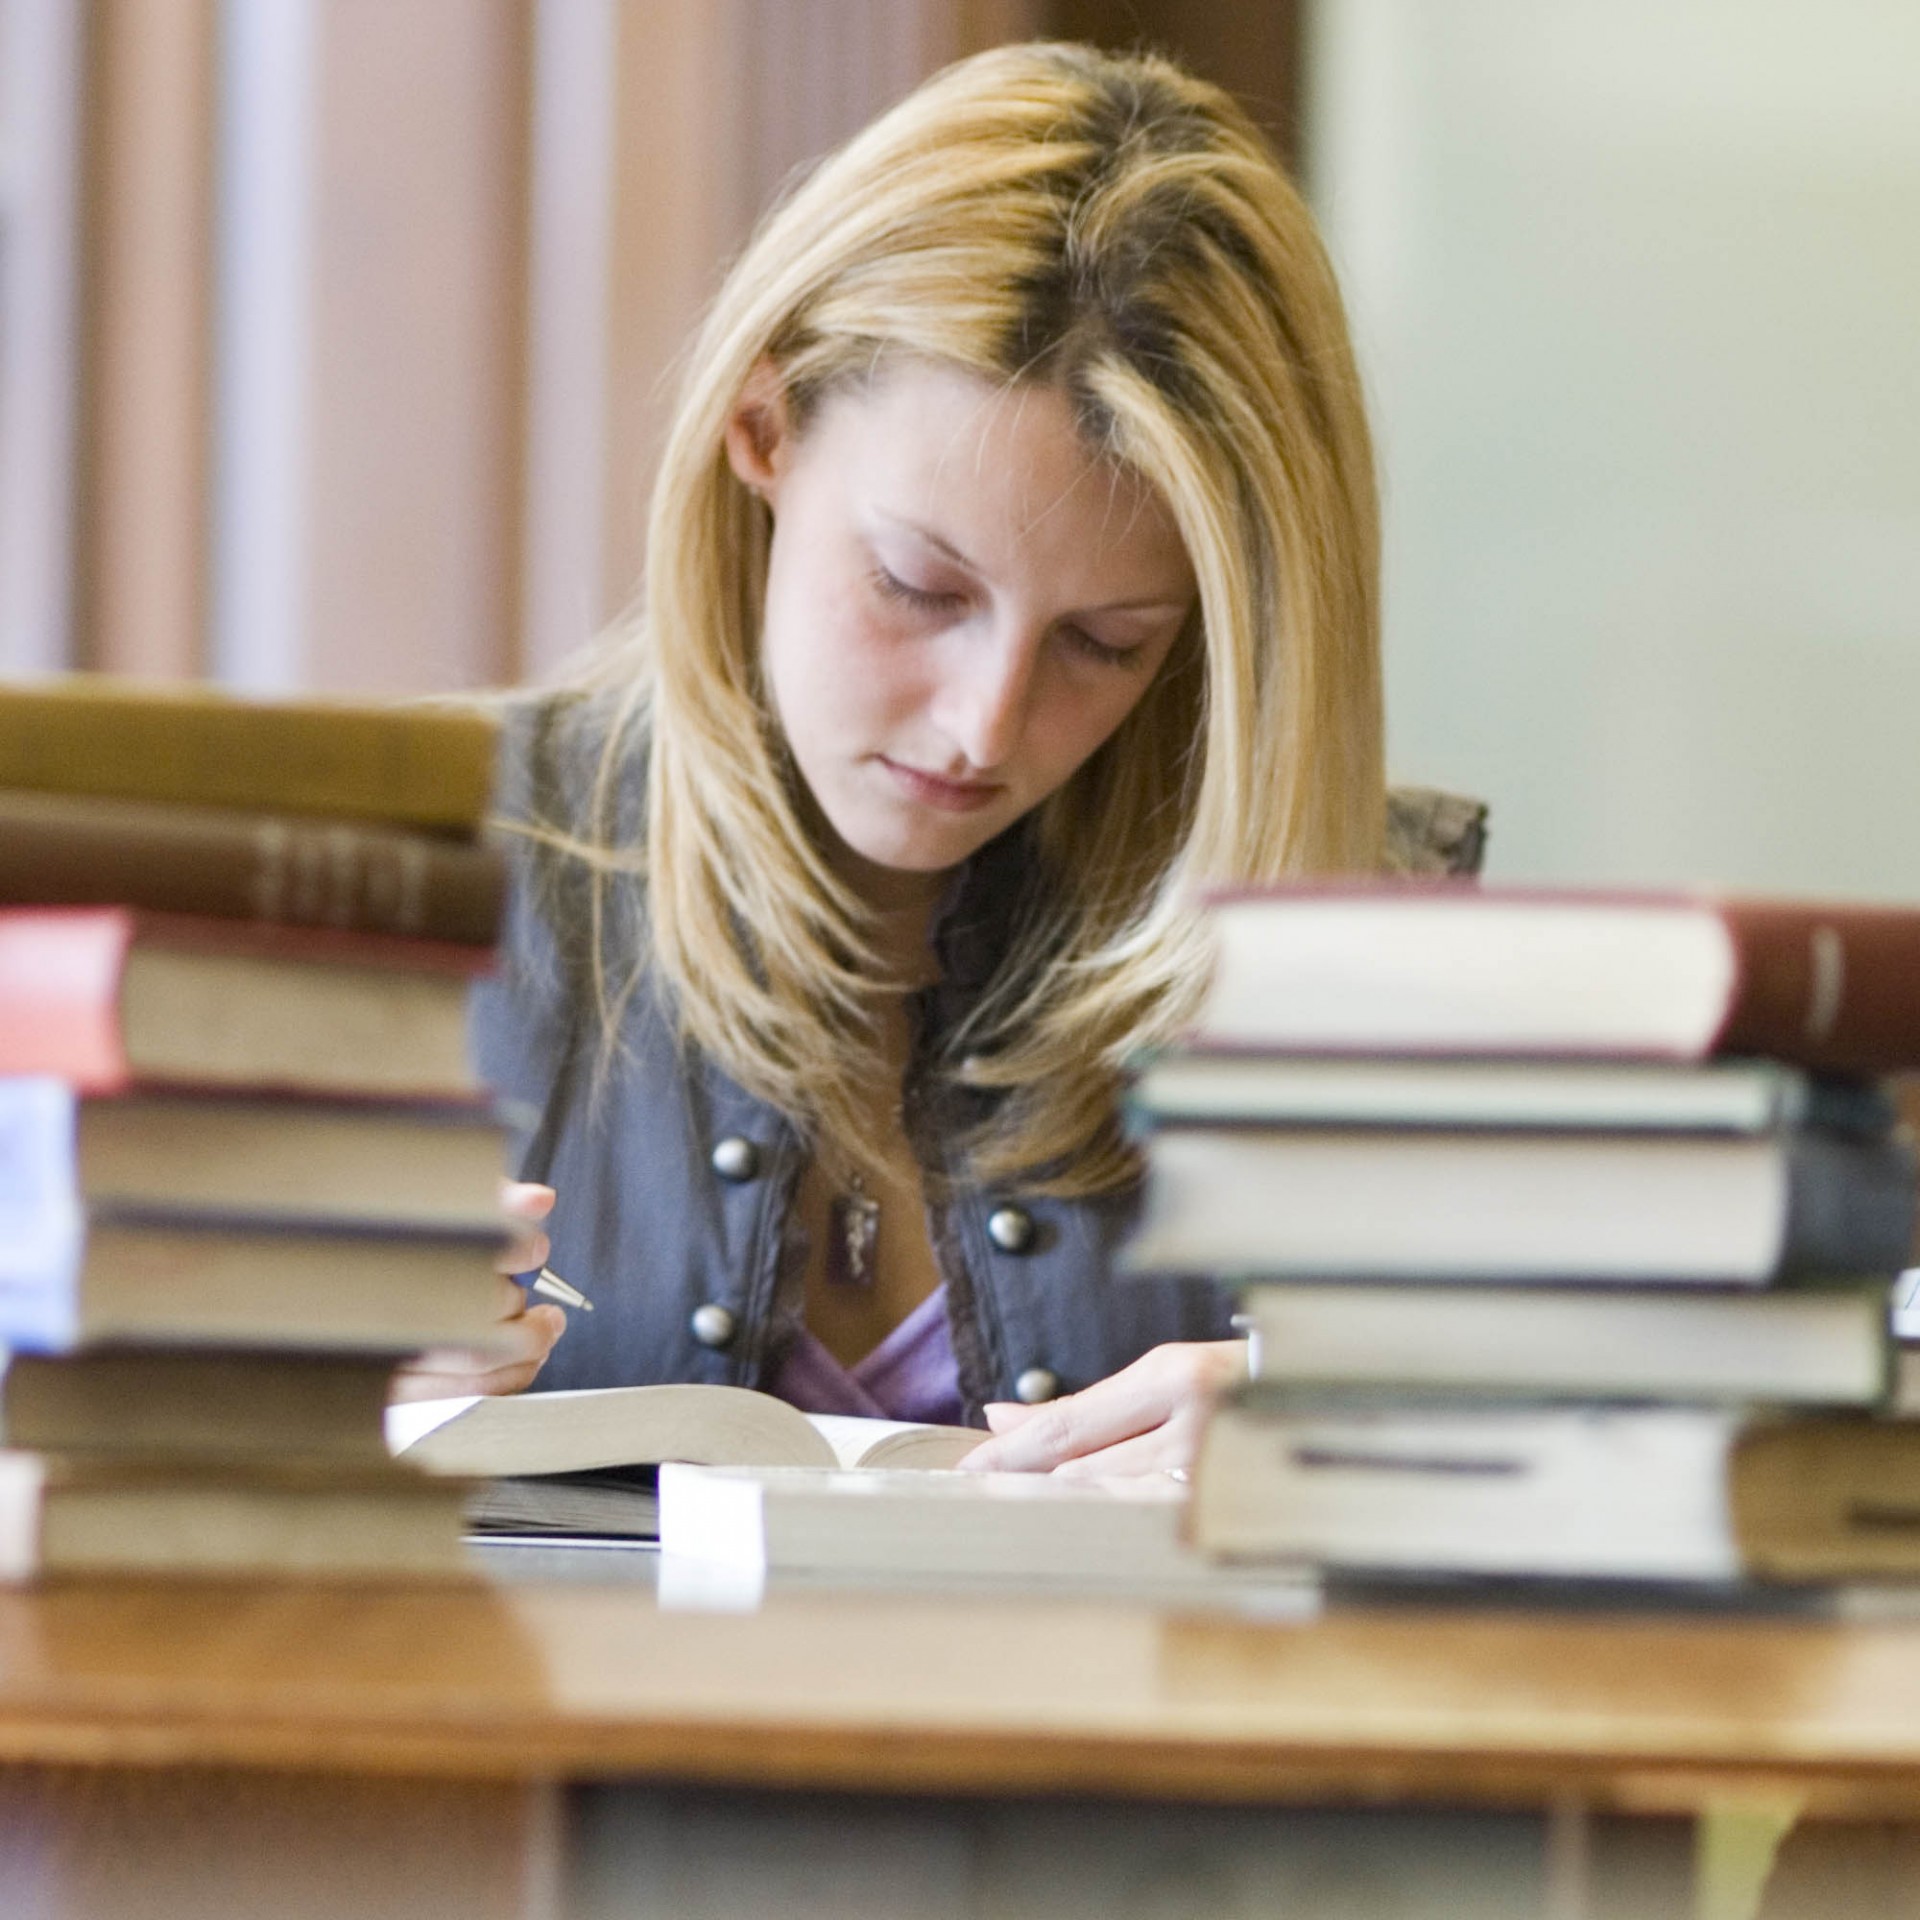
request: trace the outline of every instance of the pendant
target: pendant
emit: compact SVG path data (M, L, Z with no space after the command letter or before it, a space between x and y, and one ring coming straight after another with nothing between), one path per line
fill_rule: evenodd
M831 1286L858 1291L871 1290L876 1278L879 1203L868 1195L858 1174L850 1178L847 1191L832 1200L829 1213L826 1277Z

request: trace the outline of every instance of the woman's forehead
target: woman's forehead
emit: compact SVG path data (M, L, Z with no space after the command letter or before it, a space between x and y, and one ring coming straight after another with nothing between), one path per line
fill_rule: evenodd
M907 359L885 367L873 380L842 391L824 404L809 436L821 461L844 481L854 504L929 534L977 565L1014 546L1100 556L1103 573L1123 557L1159 590L1184 593L1190 574L1173 516L1155 489L1140 474L1086 443L1070 396L1053 384L991 380L962 368Z

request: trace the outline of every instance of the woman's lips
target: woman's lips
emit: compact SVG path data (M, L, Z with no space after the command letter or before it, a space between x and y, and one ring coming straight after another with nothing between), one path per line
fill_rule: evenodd
M964 782L951 780L900 764L880 755L881 763L898 784L916 801L941 811L960 813L976 811L994 801L1004 790L998 783Z

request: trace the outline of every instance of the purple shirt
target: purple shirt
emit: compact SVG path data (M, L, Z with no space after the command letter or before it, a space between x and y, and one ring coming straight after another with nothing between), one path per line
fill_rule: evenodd
M964 1406L948 1324L945 1287L932 1293L850 1370L844 1367L810 1331L802 1327L765 1389L806 1412L853 1415L934 1424L964 1424Z

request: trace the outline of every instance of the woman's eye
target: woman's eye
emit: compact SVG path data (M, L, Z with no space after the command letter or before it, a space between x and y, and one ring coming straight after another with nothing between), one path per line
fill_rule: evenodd
M1063 637L1071 648L1096 664L1119 667L1130 667L1143 650L1136 647L1117 647L1106 644L1080 628L1069 627L1062 630Z
M954 592L922 588L903 580L884 567L876 567L872 575L873 583L884 597L924 611L932 612L952 609L961 603L962 596Z

